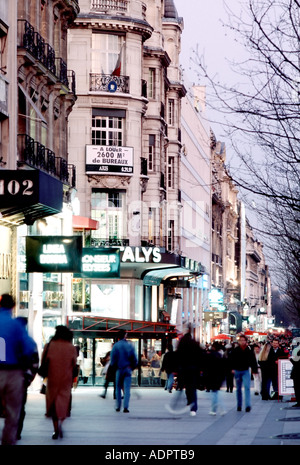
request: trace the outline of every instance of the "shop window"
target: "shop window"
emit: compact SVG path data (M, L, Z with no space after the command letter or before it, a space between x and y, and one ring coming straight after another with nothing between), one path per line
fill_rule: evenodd
M72 305L73 311L89 312L91 311L90 300L90 281L82 278L73 278L72 283Z
M130 317L129 308L129 284L100 283L92 282L91 287L91 310L94 315L110 318L120 318L125 319Z
M43 310L47 309L60 310L62 309L62 305L64 298L63 286L62 281L62 275L55 273L43 273Z

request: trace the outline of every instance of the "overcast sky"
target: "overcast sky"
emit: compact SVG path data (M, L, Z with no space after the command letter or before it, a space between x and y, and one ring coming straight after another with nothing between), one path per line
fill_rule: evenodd
M190 0L174 0L179 16L183 17L184 23L180 61L191 83L202 85L208 85L208 82L199 79L197 75L197 67L193 62L194 54L194 50L198 49L199 54L203 57L209 75L218 78L223 82L232 86L239 78L237 74L232 71L230 63L233 61L237 62L242 61L246 53L242 46L237 43L236 38L233 31L228 28L229 19L224 4L224 0L198 0L194 1ZM230 0L230 8L238 13L240 9L240 0Z
M208 74L233 87L239 80L239 75L233 72L230 63L234 61L239 62L243 61L247 54L246 50L237 42L235 33L228 28L229 21L228 14L224 4L224 0L174 0L177 10L179 16L183 17L184 23L184 28L182 36L181 52L180 61L191 83L208 86L208 82L204 82L198 78L195 64L192 62L193 52L198 46L198 53L203 56L205 64L207 68ZM230 140L226 140L226 136L221 125L215 121L222 122L222 114L218 114L210 111L208 103L207 113L210 124L218 140L225 142L227 150L227 165L229 162L232 173L239 163L234 153L230 148ZM240 11L241 0L226 0L230 5L231 10L238 15ZM256 217L251 215L248 208L248 216L251 216L251 223L254 227L256 222ZM207 93L209 99L209 87Z

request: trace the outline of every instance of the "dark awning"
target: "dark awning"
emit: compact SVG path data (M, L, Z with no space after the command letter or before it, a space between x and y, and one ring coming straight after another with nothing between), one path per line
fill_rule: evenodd
M163 280L170 278L180 277L182 278L187 277L185 278L190 278L194 277L198 275L198 273L194 272L182 267L171 267L168 268L152 270L146 273L143 279L143 284L147 286L159 286Z
M11 226L18 226L22 224L32 224L38 219L61 212L63 203L63 186L62 182L51 176L39 170L0 170L1 195L0 196L0 225Z

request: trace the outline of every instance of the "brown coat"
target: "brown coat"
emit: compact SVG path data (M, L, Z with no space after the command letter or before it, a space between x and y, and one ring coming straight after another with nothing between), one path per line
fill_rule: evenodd
M63 420L68 416L69 412L71 397L71 391L73 383L73 369L76 364L77 356L77 352L75 346L70 342L62 340L52 340L49 344L47 356L48 362L48 375L46 395L46 406L47 416L56 418ZM44 350L45 353L46 346Z

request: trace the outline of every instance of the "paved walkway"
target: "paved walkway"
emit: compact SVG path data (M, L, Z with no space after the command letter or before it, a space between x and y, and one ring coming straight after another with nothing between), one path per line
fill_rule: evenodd
M284 398L282 402L274 401L263 401L252 392L252 409L250 413L236 411L236 392L228 393L224 390L219 391L227 412L224 416L210 416L210 394L204 391L198 391L198 414L193 417L187 412L177 415L168 412L165 406L177 393L170 394L162 388L133 388L130 404L130 413L116 412L111 387L105 400L100 397L103 388L79 387L73 393L72 416L66 420L63 425L64 435L62 439L52 440L52 420L45 418L45 397L37 392L29 392L23 433L18 445L95 445L113 446L143 445L148 446L167 446L172 449L181 448L192 448L198 445L300 445L300 409L293 408L289 398ZM0 419L0 429L3 425L3 419ZM182 400L185 404L184 395Z

